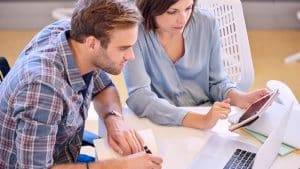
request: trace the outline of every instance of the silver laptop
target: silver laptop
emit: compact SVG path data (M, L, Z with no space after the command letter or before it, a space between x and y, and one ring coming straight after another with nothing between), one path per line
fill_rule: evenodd
M287 124L290 118L290 115L293 108L293 103L292 103L285 114L264 143L259 149L257 147L225 137L215 134L210 137L207 144L200 152L195 158L192 163L188 169L196 169L205 168L222 169L241 168L264 169L270 168L273 162L277 156L279 150L284 136ZM236 156L238 156L238 162L233 162ZM239 159L241 158L240 154L242 153L242 157L247 157L244 159Z

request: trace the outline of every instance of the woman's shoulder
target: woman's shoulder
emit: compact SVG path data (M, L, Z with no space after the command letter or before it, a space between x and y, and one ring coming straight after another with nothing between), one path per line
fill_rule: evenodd
M195 7L193 12L192 17L189 24L188 23L187 32L191 32L190 31L194 33L197 32L199 33L203 31L203 30L207 31L209 30L213 30L216 22L215 16L208 10L206 9L202 9L198 7Z
M213 13L206 9L201 8L197 7L194 8L193 17L195 21L196 19L196 22L208 22L212 23L215 22L215 17Z
M144 25L142 24L144 23L142 23L138 25L138 35L141 35L146 36L148 33L145 29Z
M153 31L146 31L143 25L144 24L140 24L138 30L138 36L137 43L135 44L140 44L138 43L145 44L143 43L154 41L154 40L156 37Z
M146 31L144 25L142 24L140 24L138 28L138 38L141 39L139 38L152 37L152 39L154 35L153 31Z

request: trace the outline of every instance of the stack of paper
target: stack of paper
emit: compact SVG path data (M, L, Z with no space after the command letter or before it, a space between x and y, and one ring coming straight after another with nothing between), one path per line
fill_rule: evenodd
M287 109L287 107L282 105L275 102L274 102L259 119L250 125L246 127L246 128L261 134L268 136L272 130L278 123L284 114L284 113ZM287 127L284 138L283 139L283 143L285 143L294 147L298 149L300 149L300 137L298 129L300 118L300 110L295 108L291 111L291 116L288 122Z
M120 155L112 149L108 143L108 142L107 138L102 138L94 140L94 142L96 153L96 157L98 160L102 160L115 159L121 157L121 155ZM148 129L144 130L138 131L143 140L145 145L151 150L152 154L157 155L158 153L158 151L154 135L152 130L151 129Z
M246 132L258 140L259 142L264 143L267 138L266 136L256 132L249 129L244 129L245 133ZM280 148L279 153L278 151L279 155L283 156L288 154L294 151L296 149L293 147L283 143Z

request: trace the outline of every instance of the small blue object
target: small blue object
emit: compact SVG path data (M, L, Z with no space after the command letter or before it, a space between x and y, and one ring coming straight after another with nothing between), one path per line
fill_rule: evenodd
M79 154L79 155L76 162L79 163L84 163L95 162L95 157L89 156L85 154Z
M94 147L93 141L94 139L98 139L99 137L98 135L93 133L86 130L85 130L83 134L82 144L83 146L86 145L92 146Z

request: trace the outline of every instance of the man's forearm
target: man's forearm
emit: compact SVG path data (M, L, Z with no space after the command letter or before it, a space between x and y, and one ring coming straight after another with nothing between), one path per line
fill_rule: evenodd
M78 164L63 164L55 165L52 167L50 168L55 169L87 169L87 165L91 165L90 164L82 163Z
M119 168L123 165L124 167L124 163L122 164L120 159L116 159L118 160L112 160L98 161L90 163L82 163L64 164L55 165L51 168L54 169L110 169Z
M112 111L113 110L120 112L122 111L122 108L119 95L117 89L115 88L116 87L110 86L108 87L95 96L93 100L95 109L98 114L103 118L107 113Z

